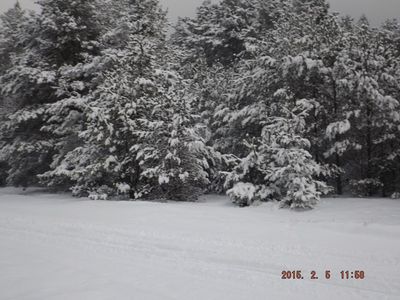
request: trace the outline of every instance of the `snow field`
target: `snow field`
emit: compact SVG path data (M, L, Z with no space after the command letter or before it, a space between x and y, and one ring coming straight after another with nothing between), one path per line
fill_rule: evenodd
M72 198L68 195L54 195L32 190L25 192L7 188L0 190L0 299L30 300L87 299L261 299L400 299L400 201L386 199L326 199L313 211L299 213L280 209L273 203L247 208L238 208L231 205L226 197L216 196L203 197L199 203L111 202ZM340 270L364 270L365 280L340 280ZM282 270L302 270L304 280L281 280ZM332 276L330 280L323 279L324 270L331 270ZM314 269L321 279L311 281L310 274Z

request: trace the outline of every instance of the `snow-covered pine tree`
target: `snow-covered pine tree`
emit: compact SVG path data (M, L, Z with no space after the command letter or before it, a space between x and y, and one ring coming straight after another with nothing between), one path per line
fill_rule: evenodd
M281 198L281 206L296 209L311 209L319 202L320 196L329 192L330 188L322 181L317 179L328 175L328 169L315 161L309 150L311 146L310 141L305 138L306 134L306 119L314 107L308 100L301 100L297 102L297 106L292 112L286 111L282 116L271 117L267 124L263 129L263 142L260 151L272 161L267 170L266 180L272 183L273 187L277 188L276 192Z
M210 1L206 1L198 8L195 18L186 18L180 19L176 27L176 31L173 36L174 42L181 46L193 50L193 58L199 55L205 57L207 62L210 66L219 63L225 66L232 65L239 57L244 55L247 51L251 50L253 42L262 37L264 32L269 30L273 25L273 19L277 17L274 13L273 9L277 1L273 0L269 1L251 0L225 0L214 4Z
M13 7L0 16L0 79L12 65L13 57L19 54L23 49L25 40L23 38L25 22L27 22L28 18L27 14L21 7L18 0ZM12 98L4 96L0 88L0 119L8 117L6 116L17 108Z
M23 30L23 25L27 20L26 12L21 7L18 0L13 7L0 16L0 79L11 66L13 56L17 55L23 49L23 41L21 38L21 34ZM0 130L9 114L13 112L16 108L14 99L10 97L5 97L0 88ZM0 157L0 186L5 185L6 184L7 172L9 168L8 162ZM4 147L4 142L0 140L0 148ZM0 80L0 85L2 84Z
M281 69L280 76L285 88L295 95L299 99L303 98L312 99L315 104L313 111L306 120L308 129L307 136L312 146L310 150L317 162L330 163L335 170L335 178L336 192L341 194L343 190L342 183L342 166L343 156L351 145L345 134L350 128L346 113L348 94L349 89L344 78L347 74L346 63L347 59L343 50L349 42L338 17L328 12L328 5L326 1L312 1L295 1L292 13L287 13L287 20L277 25L276 37L275 41L277 45L274 57L279 57L283 62ZM279 53L285 53L282 58Z
M288 94L292 104L301 99L308 99L314 106L306 118L307 130L304 136L312 142L310 152L318 163L331 163L338 194L344 190L343 185L351 179L359 179L364 191L375 190L383 184L388 191L396 190L398 157L397 116L397 75L395 71L398 61L398 29L396 23L386 24L383 30L364 29L347 18L342 21L335 15L329 13L327 1L321 0L300 0L296 1L282 1L273 7L274 15L272 26L255 39L249 40L244 34L246 47L227 68L217 72L216 81L202 90L217 91L216 97L210 97L215 113L209 120L213 134L212 142L224 153L244 157L250 156L249 141L259 141L265 119L274 115L270 108L278 101L273 95L281 93ZM206 20L201 23L193 22L182 30L194 46L195 41L219 40L211 33L201 40L202 31L198 31L200 38L194 29L206 28L205 32L221 32L217 21L212 21L210 10L205 9ZM258 168L253 157L246 162L254 169ZM376 41L376 49L366 40ZM288 99L280 103L285 106Z
M71 120L76 117L75 108L64 110L63 114L53 114L52 105L66 98L64 86L65 78L75 76L73 67L83 62L91 55L95 55L98 51L96 43L99 33L97 25L96 5L97 0L62 1L58 0L43 0L38 2L41 7L41 12L37 15L32 14L25 24L18 39L24 42L24 48L22 52L12 58L12 65L2 77L4 95L17 101L18 110L11 115L1 131L1 140L6 144L1 150L1 157L10 163L8 182L11 184L24 186L38 183L37 175L49 169L55 155L64 147L60 144L68 144L68 133L64 132L71 124ZM82 89L82 84L77 80L71 80L68 90L71 94ZM47 127L55 122L57 126Z
M22 41L20 36L22 27L27 18L26 13L21 7L18 0L13 7L0 16L0 72L1 74L10 66L11 62L11 57L19 52L23 46L21 43Z
M383 24L379 34L379 40L386 50L381 53L382 57L386 60L386 67L388 71L381 75L380 83L387 93L390 93L392 97L397 100L392 102L397 109L397 112L386 108L387 117L384 125L386 132L381 140L379 141L380 147L379 159L384 162L383 166L379 169L379 175L383 184L383 195L391 195L392 198L400 199L400 127L399 125L400 121L398 116L400 99L400 75L398 71L398 66L400 63L400 24L399 20L388 20Z
M139 144L133 147L142 170L142 180L152 183L153 188L149 196L182 201L190 201L194 200L205 191L210 183L209 178L210 172L215 163L214 153L211 148L206 146L204 139L201 135L202 131L198 116L194 114L190 104L190 99L184 95L188 86L173 83L169 90L163 92L166 97L158 106L153 109L152 116L156 126L148 128L149 138L141 140Z
M18 109L18 98L6 94L2 88L6 83L3 79L8 70L12 67L14 59L22 50L26 42L26 32L27 24L30 19L17 1L13 8L10 9L0 16L0 137L4 136L8 131L6 127L6 122L9 115ZM10 162L4 152L5 151L0 151L0 185L4 185L8 176L8 171L10 168ZM7 144L7 139L0 139L0 149L4 149Z
M323 158L317 146L321 143L320 137L326 132L319 126L324 123L320 118L320 110L324 109L323 94L319 88L323 81L326 69L322 51L327 46L334 48L337 44L329 45L338 34L336 18L328 13L328 6L325 1L283 1L273 7L274 15L281 16L273 20L273 25L258 42L253 42L253 51L251 57L243 57L235 66L231 78L231 84L225 93L226 98L216 110L214 122L219 125L216 133L220 133L221 141L225 142L230 138L234 141L230 150L228 146L224 150L239 157L241 162L227 181L230 186L235 180L239 182L239 190L249 190L254 192L254 199L234 200L240 204L248 204L255 199L266 200L276 192L265 180L265 166L269 164L266 158L260 159L260 147L266 131L264 124L277 116L273 107L293 107L298 100L308 99L309 107L303 130L300 135L302 139L313 138L313 145L311 149L304 150L307 155L300 151L299 156L304 158L303 162L310 163L310 175L312 179L318 172L319 164L310 156L309 150L318 160L323 162ZM310 188L310 198L319 199L320 191L316 188ZM319 186L324 190L323 183L306 179L310 186ZM235 198L234 193L235 189L230 189L229 194ZM318 129L317 135L309 129ZM331 29L335 31L327 35ZM257 194L261 189L265 192ZM269 146L264 142L265 149ZM249 188L252 183L255 188ZM296 186L291 186L293 192ZM283 199L275 195L278 200ZM287 197L286 203L290 202Z
M208 175L205 171L208 167L207 156L209 152L202 139L196 132L196 123L185 94L187 87L169 64L173 52L166 48L165 29L165 13L160 7L158 1L150 0L140 2L122 0L113 3L121 7L117 21L105 36L109 41L109 48L103 50L103 55L108 56L113 61L112 68L103 72L104 80L92 93L88 99L85 113L87 121L86 128L81 135L85 143L67 154L64 160L51 172L54 177L66 177L76 184L73 189L77 196L90 194L94 199L121 196L131 198L154 197L182 200L194 199L208 181Z
M354 27L351 33L352 43L347 50L349 75L347 79L351 88L350 100L348 114L352 129L352 139L357 146L353 150L353 159L355 166L349 172L353 179L352 184L357 194L370 196L380 191L384 193L394 191L396 184L397 172L399 160L399 133L398 129L400 120L399 109L399 79L397 66L399 62L398 41L398 23L387 24L383 29L371 27L364 16Z
M117 41L116 34L110 32L115 29L116 23L119 19L124 8L120 4L121 0L112 2L100 0L95 0L90 2L78 4L76 9L91 12L90 18L82 25L82 29L88 26L86 41L77 36L77 40L82 41L81 59L72 64L66 64L59 68L59 74L56 88L59 101L46 105L46 112L47 120L41 131L52 133L56 139L55 148L55 153L52 158L52 162L48 171L38 176L41 184L58 188L70 188L73 182L69 177L59 172L65 167L64 160L73 151L84 144L84 140L78 135L87 128L87 122L86 109L90 103L91 95L104 80L104 73L114 66L115 52L123 41Z
M233 187L226 192L235 203L241 206L247 206L256 201L269 201L273 200L280 201L282 207L289 207L293 209L311 209L319 202L320 196L330 191L328 186L317 178L328 175L328 169L315 161L309 151L311 144L305 137L306 133L306 119L313 107L308 100L297 101L296 107L290 110L281 106L276 108L275 114L265 120L260 139L249 144L250 148L249 155L241 160L234 172L229 175L226 183Z
M213 145L216 150L229 154L223 159L222 170L229 170L231 160L230 154L233 148L243 146L240 142L237 146L237 135L229 133L225 123L221 121L228 103L233 105L233 96L230 92L236 72L235 65L243 57L249 56L254 49L254 42L261 38L264 32L269 30L272 25L273 11L270 6L277 1L262 1L254 0L248 1L237 0L233 1L223 1L217 4L213 4L209 1L204 2L198 9L195 17L181 19L176 26L176 31L172 37L172 42L181 52L181 67L180 72L184 78L189 80L191 86L190 90L193 106L200 114L208 134L208 144ZM212 186L218 191L223 191L223 176L214 173ZM215 116L215 111L223 112Z
M100 40L101 48L100 57L91 64L86 64L90 67L94 66L100 80L87 96L79 94L77 98L83 106L84 127L79 132L83 143L73 148L64 156L60 157L60 162L52 166L53 168L42 176L42 180L46 181L52 184L69 180L85 193L93 187L99 187L99 184L113 186L112 179L106 179L106 175L102 176L97 169L106 158L99 147L94 147L100 143L106 143L106 148L112 148L107 146L109 139L100 137L108 127L103 127L108 118L118 123L117 127L124 131L130 125L124 123L127 119L118 118L119 114L132 114L132 109L125 107L119 97L125 98L132 93L137 93L131 86L137 85L139 89L141 85L137 82L154 52L147 53L146 50L151 49L153 45L145 38L149 37L150 41L162 39L164 35L160 36L162 23L164 19L163 13L155 9L158 1L145 1L141 3L129 0L120 0L104 3L107 9L101 9L102 15L102 21L107 27ZM120 137L119 143L135 142L132 136L125 132ZM154 18L157 22L151 23L149 19ZM87 181L83 176L84 171L87 177ZM104 173L110 175L109 171ZM148 112L148 107L144 110Z

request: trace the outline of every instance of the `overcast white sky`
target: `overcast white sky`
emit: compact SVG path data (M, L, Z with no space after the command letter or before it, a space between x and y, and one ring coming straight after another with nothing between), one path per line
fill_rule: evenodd
M363 14L366 14L373 24L377 25L387 18L400 18L400 0L330 0L332 11L337 11L343 14L349 14L354 17L357 18ZM190 16L194 14L196 6L200 5L204 0L160 0L163 5L169 9L171 20L176 20L178 16ZM15 0L0 0L0 13L11 7L15 2ZM19 0L23 7L33 9L35 0Z

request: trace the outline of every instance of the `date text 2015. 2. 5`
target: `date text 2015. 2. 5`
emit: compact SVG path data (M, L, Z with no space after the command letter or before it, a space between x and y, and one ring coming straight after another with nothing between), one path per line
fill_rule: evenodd
M290 280L296 280L309 279L313 280L324 279L328 280L334 278L338 278L344 280L349 280L353 279L357 280L361 280L365 279L365 272L361 270L357 270L351 271L347 270L343 270L339 272L332 272L331 270L327 270L320 272L312 271L307 274L299 270L295 270L291 271L282 271L281 275L281 279Z

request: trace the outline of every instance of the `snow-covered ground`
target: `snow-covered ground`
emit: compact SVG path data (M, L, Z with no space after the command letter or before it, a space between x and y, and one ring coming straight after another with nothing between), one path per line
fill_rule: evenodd
M295 212L277 209L275 204L264 204L258 207L234 208L225 197L206 197L199 203L109 202L72 198L67 195L52 195L37 191L24 192L8 188L0 190L0 299L36 299L40 300L77 299L139 299L180 299L184 300L201 299L241 299L245 300L268 299L364 299L400 299L400 201L385 199L325 199L315 211ZM342 280L339 273L343 270L365 270L365 280ZM282 270L302 270L303 280L281 280ZM320 279L311 281L309 273L315 270ZM323 279L325 270L331 270L331 280Z

